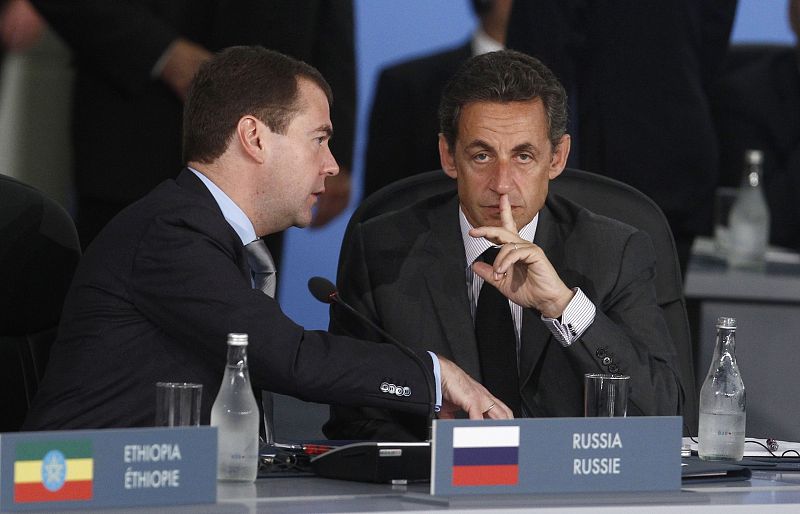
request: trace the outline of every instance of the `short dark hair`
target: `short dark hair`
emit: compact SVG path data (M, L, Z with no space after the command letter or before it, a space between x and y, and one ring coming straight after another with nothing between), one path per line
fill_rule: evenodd
M284 134L293 118L302 107L298 102L299 95L298 78L309 79L323 90L332 106L332 94L330 86L316 69L305 63L277 52L257 46L237 46L225 49L203 64L191 84L184 108L183 131L183 161L212 162L224 153L241 117L251 115L265 123L273 132Z
M545 109L548 125L548 136L554 149L566 132L567 118L567 101L566 92L553 73L539 60L523 53L511 50L503 50L473 57L464 63L449 81L443 92L439 108L440 129L452 152L458 133L458 125L461 112L466 105L473 102L494 102L503 103L541 99Z

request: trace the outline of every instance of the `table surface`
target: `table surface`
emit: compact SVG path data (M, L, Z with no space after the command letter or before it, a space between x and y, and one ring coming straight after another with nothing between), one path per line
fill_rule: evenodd
M248 484L219 483L217 504L92 511L129 513L138 512L165 514L303 513L374 512L418 513L446 511L485 513L498 511L544 513L584 512L589 513L645 513L649 514L702 512L707 513L800 512L800 473L754 471L752 480L688 486L679 491L650 493L593 493L561 495L543 495L444 497L433 497L428 494L429 484L392 485L351 482L312 477L267 477Z
M775 248L768 252L766 265L764 271L755 271L732 269L728 267L724 259L715 254L712 241L707 238L697 238L692 249L692 254L685 280L684 293L687 298L708 299L716 299L759 302L800 304L800 254Z

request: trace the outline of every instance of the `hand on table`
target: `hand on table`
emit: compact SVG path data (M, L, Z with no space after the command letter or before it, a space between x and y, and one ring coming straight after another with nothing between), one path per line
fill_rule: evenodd
M470 419L513 419L513 413L504 403L494 396L484 387L468 375L451 361L438 355L441 373L443 404L439 416L444 419L453 419L456 413L463 410L468 413Z

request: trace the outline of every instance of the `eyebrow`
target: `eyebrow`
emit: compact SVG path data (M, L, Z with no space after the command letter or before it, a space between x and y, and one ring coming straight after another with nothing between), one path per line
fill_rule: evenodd
M524 143L514 147L512 150L513 153L528 152L538 156L540 152L533 144L529 143ZM494 149L490 144L480 139L475 139L470 144L465 147L465 150L469 150L475 148L481 148L481 149L493 151Z
M327 124L323 124L310 132L311 134L319 132L325 133L326 134L328 138L332 138L333 134L333 130L331 125Z
M477 147L477 148L481 148L485 150L493 150L493 147L488 143L482 140L478 139L474 140L464 147L468 150Z
M538 149L530 143L524 143L514 147L512 150L513 153L528 152L538 156L539 153Z

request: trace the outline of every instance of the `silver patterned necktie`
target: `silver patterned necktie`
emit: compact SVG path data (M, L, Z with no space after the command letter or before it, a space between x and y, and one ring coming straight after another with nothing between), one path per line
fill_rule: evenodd
M276 289L276 270L274 261L263 239L259 238L245 245L248 261L253 277L254 287L262 291L269 296L274 298Z

